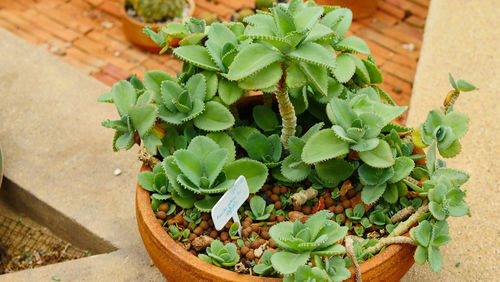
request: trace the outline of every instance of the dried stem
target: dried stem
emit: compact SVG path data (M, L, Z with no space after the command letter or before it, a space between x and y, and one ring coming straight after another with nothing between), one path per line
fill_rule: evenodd
M143 147L144 148L140 148L138 156L138 159L143 162L147 164L150 168L154 168L160 161L160 160L153 156L147 149Z
M412 225L414 225L418 220L421 215L425 213L429 210L428 201L426 200L425 199L421 207L412 215L405 221L400 223L389 235L385 238L380 239L378 243L374 246L371 247L367 249L367 251L373 254L379 251L385 246L388 244L383 242L385 241L384 240L392 237L392 238L400 236L404 233L408 231Z
M415 210L413 206L409 206L407 207L402 209L395 214L391 217L391 221L393 224L401 221L407 218L412 214L416 211Z
M402 236L398 236L396 237L389 237L381 238L378 243L378 244L367 249L365 250L368 252L373 254L373 253L377 252L383 247L388 245L397 244L405 244L416 245L416 244L410 237Z
M311 187L310 188L306 190L302 190L292 195L290 198L294 206L301 206L307 202L307 201L317 197L319 191Z
M362 275L360 269L360 267L354 252L353 239L349 236L345 238L345 243L346 253L352 264L355 270L355 278L356 282L362 282Z
M448 109L454 105L458 98L460 93L460 91L456 90L451 90L447 95L447 96L444 101L442 106L441 109L444 115L448 110Z

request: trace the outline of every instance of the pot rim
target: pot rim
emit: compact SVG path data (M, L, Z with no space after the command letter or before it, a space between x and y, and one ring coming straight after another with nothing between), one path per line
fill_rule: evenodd
M191 254L176 243L158 223L155 215L153 211L150 199L150 193L142 188L137 182L136 195L137 220L143 219L144 223L147 227L154 238L165 249L180 260L182 259L190 268L201 270L201 272L217 273L231 281L241 281L242 279L252 281L281 281L281 278L273 278L269 277L253 276L245 274L240 274L208 263ZM404 246L400 244L392 244L373 257L360 264L361 273L366 273L376 268L389 258L395 255L402 250ZM148 171L152 171L148 165L143 164L139 172ZM354 274L354 270L352 266L349 270L352 278ZM403 235L408 236L409 232Z
M125 1L123 1L121 5L121 16L136 25L143 26L143 27L150 26L154 29L162 26L168 23L174 21L169 21L162 23L152 23L142 22L131 16L127 14ZM187 15L182 18L181 23L190 17L192 17L196 8L196 4L194 0L185 0L189 5L189 9Z

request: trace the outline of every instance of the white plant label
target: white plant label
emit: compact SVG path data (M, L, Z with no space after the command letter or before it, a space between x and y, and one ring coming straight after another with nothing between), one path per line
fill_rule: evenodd
M225 192L225 193L212 209L211 214L216 230L221 230L231 218L233 218L233 222L237 222L239 226L238 231L239 236L241 237L241 224L238 215L238 210L244 202L248 199L249 195L249 190L248 185L244 176L240 176L235 182L232 188Z

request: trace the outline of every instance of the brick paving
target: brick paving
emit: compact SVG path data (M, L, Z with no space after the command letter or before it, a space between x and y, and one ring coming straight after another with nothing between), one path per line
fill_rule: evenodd
M0 27L7 29L30 43L43 48L106 84L111 85L118 80L125 78L131 73L142 77L145 72L152 69L161 69L173 74L180 69L181 63L169 55L159 55L142 51L127 41L121 29L120 12L120 0L0 0ZM413 82L423 37L423 30L430 0L379 0L378 9L372 17L353 22L350 34L363 38L368 44L377 63L384 75L385 80L382 86L401 105L409 105ZM195 0L197 5L194 16L198 16L204 12L215 12L222 20L227 21L236 9L251 7L254 1L249 0Z

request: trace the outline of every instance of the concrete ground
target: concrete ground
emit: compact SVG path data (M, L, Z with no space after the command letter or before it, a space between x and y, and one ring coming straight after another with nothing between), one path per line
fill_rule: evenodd
M139 167L135 151L115 153L111 150L112 131L100 127L100 121L117 115L113 107L96 103L97 97L109 88L53 57L0 29L0 90L0 138L6 159L6 177L35 196L113 245L118 251L1 276L0 281L50 281L53 274L65 281L159 281L164 280L156 269L150 266L150 260L142 244L135 224L134 199L135 179ZM449 89L447 77L448 71L481 87L480 91L463 94L455 108L471 116L470 133L462 140L463 152L459 157L448 162L449 166L467 171L473 176L466 185L468 202L472 211L472 218L450 219L452 242L442 248L444 267L440 274L431 274L427 267L413 267L403 281L498 281L498 242L500 228L496 220L499 207L498 187L500 170L496 155L500 150L500 145L496 138L500 127L498 122L500 107L493 96L500 87L499 58L494 55L498 48L500 10L496 9L496 0L469 1L463 0L433 0L430 9L421 57L415 82L409 118L409 125L417 125L425 119L427 108L437 108ZM115 168L120 168L123 173L119 176L112 175Z

